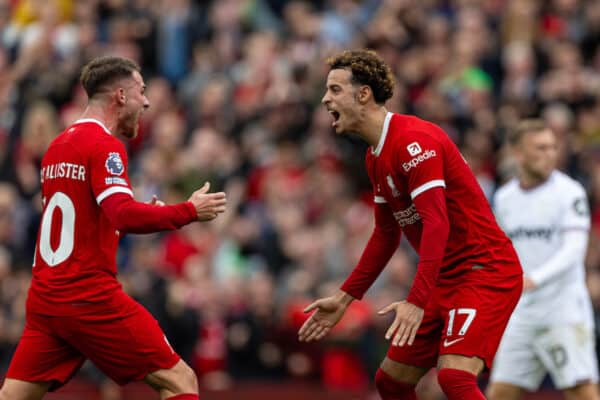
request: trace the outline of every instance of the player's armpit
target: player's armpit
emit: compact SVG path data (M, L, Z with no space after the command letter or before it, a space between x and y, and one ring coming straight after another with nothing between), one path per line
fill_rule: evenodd
M188 202L181 203L174 205L166 205L162 206L147 204L135 201L131 196L123 193L115 193L102 201L100 205L105 214L117 230L127 233L149 233L167 230L172 230L177 229L196 220L196 212L194 206Z

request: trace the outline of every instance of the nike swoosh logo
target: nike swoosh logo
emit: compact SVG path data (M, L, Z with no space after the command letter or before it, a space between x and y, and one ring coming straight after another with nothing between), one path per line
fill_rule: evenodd
M448 341L448 339L445 339L443 343L443 346L446 347L450 346L460 341L464 340L464 336L463 338L453 339L455 340Z

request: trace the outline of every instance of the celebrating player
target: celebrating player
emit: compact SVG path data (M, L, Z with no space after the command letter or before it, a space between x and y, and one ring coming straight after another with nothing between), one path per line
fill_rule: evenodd
M334 119L333 126L337 134L356 133L371 145L366 154L366 165L374 194L375 228L359 262L336 295L314 301L305 312L315 311L298 332L301 341L322 339L342 317L349 304L355 299L361 299L396 250L402 231L420 256L417 273L407 299L390 304L379 313L395 312L395 319L385 335L392 343L375 377L376 386L383 399L416 399L415 385L431 367L439 366L438 381L449 400L484 399L475 379L485 366L490 366L506 324L522 290L522 270L510 241L497 225L487 201L471 171L456 147L440 127L415 117L388 112L383 104L392 96L394 83L390 70L376 53L366 50L344 52L328 60L330 68L323 103Z
M41 173L43 212L39 229L31 285L28 295L26 325L0 391L0 399L39 399L67 382L88 358L107 375L120 384L142 379L158 391L162 399L192 400L198 398L197 380L193 371L172 349L157 322L148 311L124 293L116 277L116 253L119 236L126 232L145 233L176 229L195 221L210 221L226 210L226 197L224 193L208 193L208 183L193 193L187 202L174 205L165 205L155 199L150 205L135 201L127 174L127 157L124 146L115 136L121 136L130 139L136 136L139 116L150 105L144 93L145 85L138 66L130 60L115 57L93 59L82 71L81 82L89 98L89 103L81 118L63 132L52 142L43 158Z
M590 218L586 193L580 184L556 169L557 155L557 142L554 134L541 120L526 120L521 122L508 138L519 167L518 177L510 181L496 192L494 200L496 215L501 226L513 241L524 270L524 292L509 322L494 362L488 396L492 400L518 400L525 390L536 390L548 372L556 387L564 392L566 398L574 400L600 400L597 385L598 377L592 305L586 285L584 263L590 226Z

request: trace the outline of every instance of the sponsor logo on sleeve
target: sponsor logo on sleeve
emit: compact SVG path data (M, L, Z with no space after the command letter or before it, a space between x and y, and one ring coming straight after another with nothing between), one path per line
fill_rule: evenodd
M119 176L123 174L124 170L124 165L119 153L117 152L110 152L105 163L105 165L107 170L110 174Z
M126 180L122 178L116 177L106 177L105 180L105 184L108 185L118 185L129 186Z
M422 150L418 142L411 142L407 147L408 153L409 151L410 156L415 156L421 153L422 151Z
M426 150L426 151L413 158L407 162L403 163L402 166L405 172L408 172L411 168L415 168L416 167L421 163L427 160L436 156L437 155L435 150Z
M587 216L589 213L588 206L587 202L585 198L577 198L573 204L573 206L575 213L579 216Z

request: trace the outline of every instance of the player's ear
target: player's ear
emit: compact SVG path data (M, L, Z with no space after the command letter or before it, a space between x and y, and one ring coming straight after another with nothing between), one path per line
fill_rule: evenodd
M118 104L123 105L125 104L127 100L125 91L122 87L118 87L115 94L116 98Z
M360 104L366 104L373 96L371 88L367 85L361 85L358 90L357 97L358 100Z

